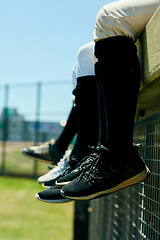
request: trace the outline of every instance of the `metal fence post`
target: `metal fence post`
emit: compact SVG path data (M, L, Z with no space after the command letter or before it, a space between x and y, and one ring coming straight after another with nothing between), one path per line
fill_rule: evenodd
M7 85L5 85L4 92L5 90L4 98L4 102L3 117L3 124L2 139L2 155L1 168L1 172L3 173L5 172L5 168L6 154L6 143L8 136L8 115L7 117L8 106L9 86Z
M35 136L34 145L37 145L39 141L39 137L40 123L40 109L41 93L41 84L42 86L41 82L38 82L37 85L37 92L36 107L36 114L35 129ZM33 169L33 175L36 176L37 174L38 163L35 159Z
M88 237L89 231L88 233L89 223L89 210L88 210L90 205L88 204L91 203L87 200L83 200L85 201L75 201L75 205L74 222L74 240L86 240L90 239Z

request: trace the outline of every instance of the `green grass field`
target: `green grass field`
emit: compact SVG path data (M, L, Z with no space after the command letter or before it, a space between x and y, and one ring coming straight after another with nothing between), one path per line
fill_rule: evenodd
M35 197L36 193L43 190L42 186L38 184L36 180L24 179L18 178L0 177L0 240L61 240L73 240L73 219L74 203L72 202L67 203L63 204L51 204L38 201Z
M30 158L23 155L21 151L24 147L28 147L33 145L33 143L31 142L21 142L7 141L5 151L6 149L5 158L5 172L9 174L11 173L16 174L33 174L33 172L34 160ZM37 174L39 175L43 175L44 173L48 172L48 164L40 161L37 161L38 166L37 167ZM2 143L0 140L0 162L1 164L2 154Z

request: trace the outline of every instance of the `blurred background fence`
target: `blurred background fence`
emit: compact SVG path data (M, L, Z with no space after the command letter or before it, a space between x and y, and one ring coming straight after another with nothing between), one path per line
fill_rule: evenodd
M16 84L0 86L0 175L10 175L34 177L35 178L46 170L46 165L42 164L23 156L21 152L22 148L42 143L53 138L56 139L64 127L72 105L72 85L70 81L66 80L62 81L57 81L30 83ZM62 94L62 87L63 89L63 97Z

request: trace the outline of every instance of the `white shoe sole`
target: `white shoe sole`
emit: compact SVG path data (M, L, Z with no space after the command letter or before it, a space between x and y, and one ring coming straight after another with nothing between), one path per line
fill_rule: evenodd
M59 182L61 183L55 182L57 186L61 188L71 182L70 181L66 182Z
M40 184L45 188L48 189L52 186L47 186L43 183Z

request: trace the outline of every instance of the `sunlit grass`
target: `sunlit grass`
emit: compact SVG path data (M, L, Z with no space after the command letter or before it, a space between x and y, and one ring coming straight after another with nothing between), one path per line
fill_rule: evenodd
M22 149L26 147L32 146L34 144L31 142L21 142L7 141L6 144L5 151L6 149L5 158L5 172L8 173L27 174L32 175L33 173L33 172L35 161L34 159L27 157L22 154ZM37 161L37 175L42 175L48 172L48 164L40 161ZM0 149L0 159L2 159L2 147ZM1 147L2 145L2 143L0 141Z
M42 186L39 185L36 180L31 180L18 178L14 178L0 177L0 194L1 192L0 201L0 240L48 240L52 239L59 240L72 240L73 212L74 206L73 202L62 204L54 204L44 203L36 200L35 195L38 192L43 190Z

